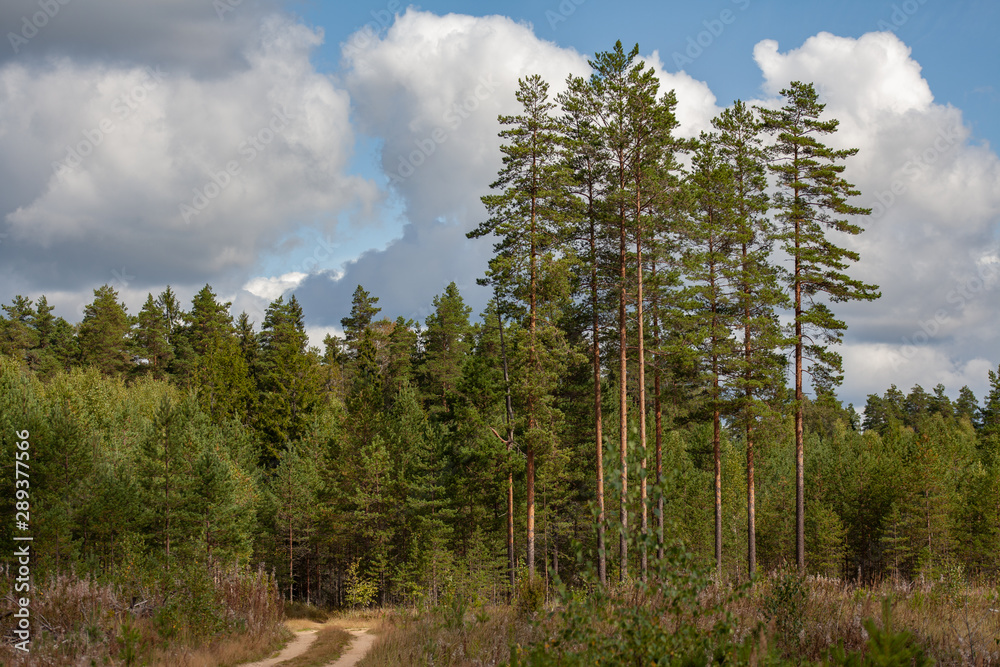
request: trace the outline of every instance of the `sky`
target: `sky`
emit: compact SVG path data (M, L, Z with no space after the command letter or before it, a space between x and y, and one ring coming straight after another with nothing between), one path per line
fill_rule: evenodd
M844 174L862 192L856 203L873 208L862 235L838 240L861 254L850 275L881 287L880 301L834 305L849 327L840 346L846 375L840 398L861 408L870 393L943 383L952 398L967 384L981 400L1000 358L996 313L1000 291L1000 83L999 2L926 0L817 2L718 0L697 3L572 0L533 2L284 2L273 0L5 0L0 9L0 301L44 295L69 322L78 322L96 287L110 283L135 315L147 297L170 285L187 302L205 284L259 324L270 300L295 293L314 344L339 327L359 283L379 299L383 315L425 320L433 299L453 280L477 313L490 296L474 282L485 271L492 243L464 236L486 216L480 200L501 167L497 115L518 113L514 95L519 77L539 73L558 93L568 75L587 75L592 54L632 43L677 99L678 134L694 137L736 99L766 107L780 105L780 91L794 80L813 82L839 130L828 143L860 149Z

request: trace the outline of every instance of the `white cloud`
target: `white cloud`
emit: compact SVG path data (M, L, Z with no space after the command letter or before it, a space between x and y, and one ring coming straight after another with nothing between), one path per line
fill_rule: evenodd
M937 104L907 46L892 33L870 33L856 39L821 33L783 54L773 40L763 40L753 51L764 78L763 90L771 96L759 103L769 107L779 105L778 92L794 80L814 82L826 107L824 118L838 118L841 126L828 142L837 148L859 147L859 155L847 159L845 177L863 193L856 203L873 208L873 216L859 221L867 230L860 236L837 240L860 252L862 260L848 271L852 276L880 285L883 297L874 303L834 304L834 311L849 323L844 352L847 382L842 393L856 403L868 393L881 393L893 382L905 391L916 382L930 388L940 381L954 394L963 383L982 388L987 366L996 363L995 328L991 326L998 301L994 283L976 289L978 273L995 258L1000 206L1000 162L993 151L971 142L971 131L957 108Z
M366 253L344 267L344 278L335 282L322 275L310 277L296 294L320 322L336 322L350 310L350 295L358 283L382 299L385 314L423 318L433 297L454 279L477 307L485 302L485 290L476 291L474 280L483 274L492 249L489 240L468 241L464 235L486 217L479 198L487 193L501 166L498 115L520 113L514 95L520 78L536 73L551 84L550 95L553 99L569 74L585 75L590 71L584 56L535 37L530 27L501 16L476 17L451 14L440 16L408 8L381 38L362 33L345 41L343 82L350 93L359 130L382 140L381 165L403 205L408 222L401 237L382 250Z
M654 51L649 57L642 59L652 67L660 81L661 93L674 90L677 102L675 115L679 125L677 129L678 136L689 138L697 138L701 132L712 131L711 120L721 112L722 108L716 105L716 97L706 82L696 80L684 71L676 72L667 72L658 52Z
M272 301L278 298L287 291L295 288L306 278L307 274L300 272L293 272L275 277L257 277L248 281L242 288L254 295Z
M489 295L474 285L492 251L490 241L464 238L486 215L480 201L501 166L498 114L518 114L517 79L538 72L558 92L568 74L588 75L587 57L537 37L529 26L501 16L436 15L408 8L381 37L358 32L342 45L343 61L337 80L318 74L309 60L324 35L249 0L223 22L194 0L154 1L149 11L171 23L154 36L131 9L115 15L112 0L97 0L85 19L108 34L87 39L70 35L71 21L54 22L19 58L0 59L0 215L0 275L7 288L69 304L80 284L87 302L93 285L116 282L115 271L134 275L122 293L141 304L146 288L172 283L179 292L208 281L259 322L269 301L294 288L313 327L334 327L350 308L350 295L359 282L382 300L383 315L425 318L431 301L453 279L477 308ZM891 383L983 387L974 380L995 362L997 280L977 283L996 266L1000 189L1000 162L993 150L975 143L959 109L937 103L907 45L892 33L870 33L855 39L821 33L785 53L774 40L761 40L752 53L762 73L763 106L776 106L780 90L793 80L814 81L830 116L841 120L833 145L861 149L847 164L846 177L863 192L860 203L876 209L863 236L842 240L863 255L851 275L881 285L884 297L875 303L835 304L835 312L850 324L844 352L847 375L844 398L863 404L864 394L883 391ZM398 196L405 224L398 238L339 267L312 261L264 275L254 265L296 251L289 239L311 225L318 237L344 240L344 226L377 216L384 196ZM657 51L645 57L667 90L677 91L679 135L696 136L721 109L709 83L666 69ZM348 171L357 132L376 138L389 193ZM58 177L52 163L89 149L77 166ZM179 206L199 203L204 196L208 205L185 220ZM197 40L173 46L177 34L197 34Z
M995 365L985 358L977 356L967 359L959 359L949 355L948 351L927 346L910 349L904 349L892 344L873 343L869 344L848 344L841 350L844 359L845 383L841 393L850 397L859 413L865 405L865 397L869 394L881 395L893 384L906 395L918 383L928 392L939 383L945 386L948 394L953 400L957 398L959 389L964 386L969 386L981 402L988 391L988 372L995 369Z
M344 333L341 328L333 326L322 326L318 327L306 326L306 334L308 338L310 347L315 347L319 349L321 353L325 351L323 342L328 335L340 338L344 338Z
M408 8L383 37L363 49L354 49L349 39L345 48L344 82L352 97L360 130L383 139L382 167L394 180L396 190L404 197L410 220L466 217L479 209L479 196L485 194L500 165L497 115L519 112L514 96L519 78L536 73L551 84L550 95L553 99L570 73L585 74L590 70L583 55L536 38L529 27L502 16L476 17L452 14L441 16Z
M310 64L310 54L321 42L322 34L279 14L261 21L243 54L247 65L210 79L148 66L78 62L67 58L10 62L0 67L0 174L0 208L7 237L0 249L8 275L16 276L40 291L110 281L110 271L124 266L139 285L218 282L231 275L241 283L262 252L306 222L333 229L335 214L370 210L381 197L375 184L347 173L354 142L349 97Z
M838 37L824 31L808 39L801 47L780 54L777 41L764 39L755 46L753 56L765 78L763 90L774 97L791 81L814 81L824 96L831 100L845 100L857 116L872 119L885 110L900 114L910 111L926 111L934 100L927 83L920 75L921 67L910 56L910 49L894 33L882 32L868 33L859 38Z

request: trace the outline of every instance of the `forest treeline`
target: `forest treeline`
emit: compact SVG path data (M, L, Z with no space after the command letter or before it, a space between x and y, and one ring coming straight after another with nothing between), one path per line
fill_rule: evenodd
M812 573L864 580L932 576L942 569L994 576L1000 564L1000 373L990 373L990 391L982 406L966 386L953 401L941 385L869 396L863 417L836 397L841 371L835 348L847 326L832 310L839 301L878 299L878 289L848 276L857 254L845 247L868 211L848 203L857 193L843 175L851 150L828 148L820 139L837 131L810 84L792 83L779 109L758 109L736 102L696 141L677 138L674 93L661 94L650 69L620 45L595 57L591 79L572 78L554 101L538 76L522 80L517 96L523 113L501 118L504 165L484 202L490 217L469 235L494 241L495 253L483 281L495 295L477 321L453 282L436 297L424 323L381 312L378 297L357 286L339 337L327 336L322 349L310 346L296 297L272 301L260 323L232 314L208 284L184 305L169 286L131 316L111 285L100 287L77 325L54 316L46 298L15 297L0 321L0 427L4 432L1 468L12 473L15 432L30 431L32 520L38 575L66 572L102 574L130 568L138 554L158 567L194 563L266 564L286 598L337 606L434 600L457 589L491 600L503 600L518 576L537 574L571 580L592 565L601 580L643 576L665 547L680 542L702 563L733 579L787 564ZM13 474L4 474L0 496L7 517L15 515ZM10 539L14 525L3 523L0 538Z

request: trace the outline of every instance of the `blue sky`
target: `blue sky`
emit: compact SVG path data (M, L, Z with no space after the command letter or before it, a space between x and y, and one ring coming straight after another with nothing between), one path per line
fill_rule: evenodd
M485 214L479 201L500 166L497 114L517 112L513 96L519 77L539 72L557 91L567 74L587 75L587 59L620 39L653 66L664 88L677 90L680 133L693 137L737 97L763 106L780 104L778 91L791 80L812 80L841 128L834 142L861 149L846 171L874 211L861 238L846 241L863 256L851 273L883 287L880 302L836 307L850 325L842 347L847 377L841 395L861 406L867 393L943 382L952 396L966 383L982 398L988 373L1000 360L995 320L1000 282L1000 144L999 4L977 1L816 2L738 1L612 3L601 0L492 3L339 3L268 0L93 0L62 5L51 15L40 14L39 0L8 0L0 10L0 230L0 301L46 295L58 314L78 322L96 287L112 283L133 313L169 283L185 299L209 282L220 296L259 322L270 299L295 292L301 300L313 339L337 329L358 283L382 299L383 315L425 319L433 297L454 280L477 313L489 295L475 284L490 254L490 242L465 239Z

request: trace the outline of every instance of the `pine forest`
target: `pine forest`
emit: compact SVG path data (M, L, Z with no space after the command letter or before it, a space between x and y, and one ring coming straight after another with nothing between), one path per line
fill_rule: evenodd
M517 114L498 118L503 168L481 190L487 216L467 237L494 250L478 282L493 294L484 312L474 314L453 281L435 297L424 322L385 312L362 284L343 307L342 334L310 346L302 306L293 294L274 299L260 323L235 312L207 284L186 304L168 287L131 314L112 285L98 286L79 323L55 317L45 296L13 299L0 319L0 499L9 518L30 507L35 664L237 664L284 640L283 618L372 617L382 624L369 664L869 664L988 663L1000 660L996 612L1000 566L1000 369L989 373L990 393L978 399L967 387L887 387L858 407L839 400L844 303L878 309L881 288L858 279L855 269L868 214L850 177L857 150L844 147L813 83L793 81L773 109L733 102L696 140L679 138L675 92L661 89L652 69L622 43L593 57L591 78L568 77L556 95L539 75L520 79ZM16 561L5 570L2 662L17 663ZM176 656L229 639L258 652L213 663L184 662ZM18 483L17 451L30 451L30 485ZM5 520L0 527L3 543L19 545L17 523Z

